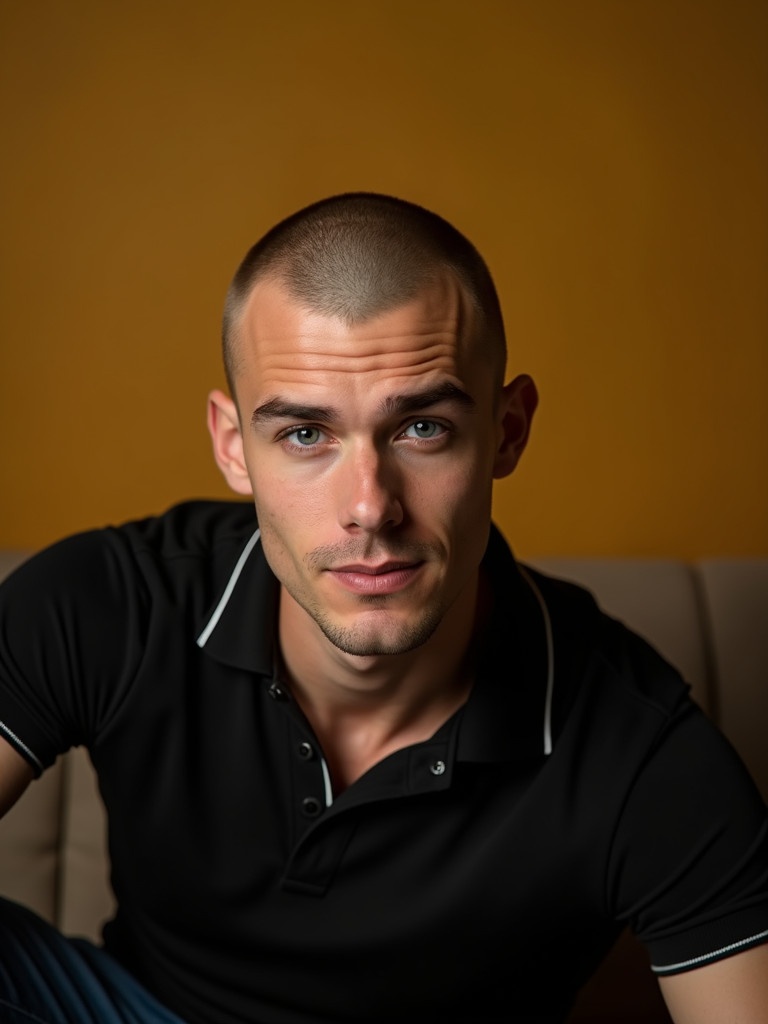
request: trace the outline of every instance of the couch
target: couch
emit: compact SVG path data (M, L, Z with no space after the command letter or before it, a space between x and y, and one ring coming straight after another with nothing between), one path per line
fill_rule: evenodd
M720 726L742 756L766 799L768 795L768 745L765 740L765 725L768 720L768 559L707 559L694 564L661 559L586 559L560 558L535 560L536 568L582 583L592 590L604 608L651 641L686 677L698 702ZM105 820L92 769L83 750L73 750L35 782L0 824L0 893L26 903L66 932L95 938L113 906L105 844ZM596 975L583 990L569 1019L570 1024L627 1023L661 1024L670 1021L641 947L626 932ZM0 579L26 556L22 551L0 551Z

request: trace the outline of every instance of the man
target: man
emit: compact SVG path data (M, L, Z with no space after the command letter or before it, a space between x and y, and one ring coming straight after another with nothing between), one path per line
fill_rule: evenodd
M584 591L518 567L490 519L492 480L512 473L525 447L538 395L525 374L506 384L503 324L490 274L470 242L434 213L389 197L354 193L321 201L279 224L246 255L227 296L223 342L230 392L210 394L209 423L215 457L230 486L248 502L189 502L153 519L69 539L32 560L3 587L0 666L0 795L7 809L31 779L73 743L88 745L108 811L117 915L105 928L105 951L61 936L10 903L0 912L0 1004L7 1020L297 1024L350 1021L558 1021L627 921L647 945L676 1024L768 1020L768 903L765 807L733 751L689 700L679 676L642 641L602 614Z

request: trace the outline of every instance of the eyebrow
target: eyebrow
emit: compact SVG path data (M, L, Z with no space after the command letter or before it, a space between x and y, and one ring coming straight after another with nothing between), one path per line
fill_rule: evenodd
M387 397L382 403L382 412L388 415L401 415L417 412L443 402L452 403L472 412L476 407L476 403L470 395L460 387L449 382L445 382L418 392Z
M449 382L444 383L413 393L389 396L381 403L381 411L385 416L405 415L421 411L443 402L453 403L469 411L476 410L476 402L465 390ZM302 404L291 402L277 397L269 400L256 408L251 417L252 426L275 420L313 421L328 422L340 417L335 407Z

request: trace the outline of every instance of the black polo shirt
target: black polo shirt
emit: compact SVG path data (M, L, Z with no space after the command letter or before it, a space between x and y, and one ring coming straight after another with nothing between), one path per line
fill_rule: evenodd
M29 561L0 588L0 729L39 772L73 744L88 746L108 811L116 918L105 927L105 944L150 990L190 1024L299 1024L407 1020L452 1022L562 1020L576 990L593 971L626 922L646 944L658 972L685 970L768 939L766 808L730 746L691 701L677 673L639 638L600 612L586 591L518 567L499 533L492 531L484 563L495 595L490 626L476 644L477 678L468 702L429 739L388 756L334 800L319 743L274 669L276 582L264 559L252 507L240 502L192 502L153 518L68 539Z

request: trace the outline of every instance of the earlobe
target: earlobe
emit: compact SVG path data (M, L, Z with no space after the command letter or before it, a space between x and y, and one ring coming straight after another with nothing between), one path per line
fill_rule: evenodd
M229 487L238 494L251 495L252 489L245 462L242 436L237 409L233 401L223 391L215 390L208 395L207 416L208 427L212 440L215 459Z
M500 442L495 458L493 476L498 479L511 474L516 467L528 441L532 421L538 402L538 394L535 383L529 375L521 374L503 388L502 408L500 424Z

